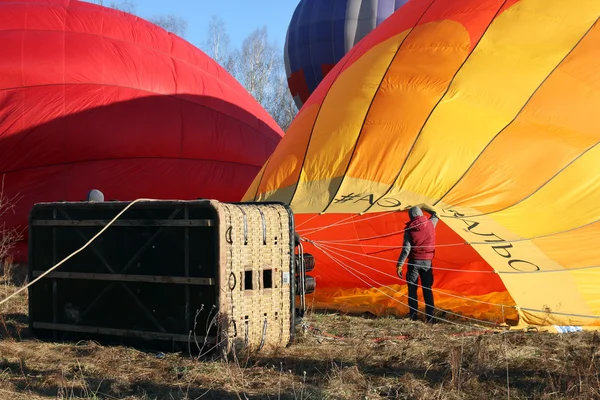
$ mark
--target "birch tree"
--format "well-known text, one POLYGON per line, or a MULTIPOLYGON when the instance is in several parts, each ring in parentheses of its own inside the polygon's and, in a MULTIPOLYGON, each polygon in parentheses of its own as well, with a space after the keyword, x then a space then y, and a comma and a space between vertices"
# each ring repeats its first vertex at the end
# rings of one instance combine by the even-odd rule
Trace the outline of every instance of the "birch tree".
POLYGON ((107 7, 126 12, 134 14, 136 6, 134 1, 132 0, 89 0, 89 2, 107 7))
MULTIPOLYGON (((171 14, 167 14, 163 15, 156 15, 148 18, 149 21, 159 26, 168 31, 181 37, 185 37, 187 30, 187 22, 184 18, 171 14)), ((136 12, 136 3, 132 0, 86 0, 92 3, 137 15, 136 12)))
POLYGON ((187 21, 181 17, 170 14, 162 15, 154 16, 148 19, 149 21, 178 36, 185 38, 187 30, 187 21))
POLYGON ((223 20, 213 15, 208 25, 207 40, 203 43, 202 48, 204 52, 217 62, 231 74, 235 76, 235 53, 231 47, 231 40, 223 20))
POLYGON ((273 84, 272 79, 275 75, 275 71, 278 55, 274 47, 269 43, 266 26, 253 31, 243 42, 239 54, 236 65, 236 77, 249 92, 253 95, 256 100, 264 106, 268 105, 272 99, 273 84))

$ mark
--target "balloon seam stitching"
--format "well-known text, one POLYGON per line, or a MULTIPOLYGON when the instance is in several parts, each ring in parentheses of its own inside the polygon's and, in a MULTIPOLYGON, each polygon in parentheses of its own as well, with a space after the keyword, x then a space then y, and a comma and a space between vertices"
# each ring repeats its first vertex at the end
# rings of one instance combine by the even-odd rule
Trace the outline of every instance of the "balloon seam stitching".
MULTIPOLYGON (((477 162, 494 142, 498 139, 500 135, 506 131, 519 117, 539 91, 557 70, 572 54, 593 29, 599 19, 597 19, 564 57, 560 60, 550 72, 542 81, 525 102, 521 108, 510 122, 509 122, 490 140, 463 174, 444 195, 433 204, 434 207, 445 198, 462 180, 474 166, 477 162)), ((536 190, 514 204, 506 207, 502 209, 486 213, 481 215, 487 215, 505 210, 519 204, 536 193, 563 171, 598 144, 599 142, 585 149, 585 150, 560 170, 546 182, 536 190)))
POLYGON ((346 175, 350 168, 354 156, 358 147, 364 128, 366 122, 379 91, 390 69, 397 57, 405 42, 410 36, 419 24, 435 2, 433 0, 425 10, 421 16, 416 22, 409 32, 402 40, 395 52, 384 72, 376 90, 375 91, 365 115, 363 122, 361 125, 361 129, 358 134, 351 154, 339 184, 336 190, 326 206, 321 213, 325 213, 326 211, 332 204, 343 185, 346 175))
MULTIPOLYGON (((309 151, 314 130, 317 123, 321 114, 321 111, 327 99, 329 93, 329 89, 331 89, 343 71, 350 58, 351 58, 349 53, 345 55, 345 60, 339 69, 336 76, 333 79, 330 87, 327 91, 320 105, 314 120, 309 136, 307 144, 306 149, 300 169, 298 174, 298 178, 295 185, 294 190, 291 195, 288 203, 291 205, 298 189, 300 181, 304 167, 309 151)), ((357 46, 356 51, 364 45, 364 41, 361 41, 357 46)), ((262 183, 264 176, 264 174, 259 183, 259 188, 262 183)), ((299 116, 297 114, 296 118, 299 116)))
POLYGON ((386 196, 392 191, 401 175, 401 174, 417 143, 425 127, 436 110, 448 93, 456 78, 478 47, 484 37, 495 20, 506 4, 507 0, 504 0, 492 18, 481 36, 471 51, 459 67, 450 81, 444 93, 432 109, 425 120, 405 158, 402 165, 397 174, 394 180, 385 193, 365 209, 363 212, 368 212, 375 204, 386 196))
POLYGON ((168 157, 156 157, 148 156, 146 157, 112 157, 99 159, 80 160, 68 162, 32 166, 16 169, 0 171, 0 174, 8 174, 21 172, 35 169, 56 167, 98 162, 113 161, 150 160, 169 160, 186 161, 197 162, 195 161, 206 162, 221 163, 252 167, 257 168, 261 168, 261 165, 244 164, 239 162, 220 160, 216 160, 201 158, 168 157))
MULTIPOLYGON (((274 144, 279 144, 276 140, 269 137, 262 131, 246 122, 232 115, 227 114, 222 111, 212 108, 210 106, 192 101, 184 98, 176 94, 168 94, 157 92, 151 90, 140 88, 122 85, 104 83, 86 82, 72 82, 68 83, 64 82, 65 83, 55 83, 36 85, 23 86, 19 87, 0 88, 0 92, 21 90, 22 89, 30 89, 42 87, 63 86, 93 85, 98 86, 103 86, 136 90, 142 92, 151 93, 160 96, 168 97, 204 108, 210 110, 227 118, 237 121, 257 133, 269 140, 274 144)), ((235 108, 240 106, 231 103, 235 108)), ((190 95, 194 95, 191 92, 190 95)))

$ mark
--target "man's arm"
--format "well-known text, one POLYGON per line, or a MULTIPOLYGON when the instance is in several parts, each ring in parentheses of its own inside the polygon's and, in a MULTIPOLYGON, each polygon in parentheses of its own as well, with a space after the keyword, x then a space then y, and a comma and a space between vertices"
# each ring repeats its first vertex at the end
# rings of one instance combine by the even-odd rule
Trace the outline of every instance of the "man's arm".
POLYGON ((402 267, 404 263, 408 257, 410 253, 411 247, 411 243, 410 236, 408 232, 409 231, 405 231, 403 242, 403 248, 397 263, 397 273, 400 278, 402 278, 402 267))
POLYGON ((427 205, 423 204, 419 206, 421 209, 426 211, 431 214, 430 220, 432 223, 435 228, 439 220, 439 217, 436 211, 431 207, 427 205))
POLYGON ((427 210, 430 212, 431 216, 430 220, 435 228, 439 220, 439 218, 436 212, 435 211, 431 211, 427 210))

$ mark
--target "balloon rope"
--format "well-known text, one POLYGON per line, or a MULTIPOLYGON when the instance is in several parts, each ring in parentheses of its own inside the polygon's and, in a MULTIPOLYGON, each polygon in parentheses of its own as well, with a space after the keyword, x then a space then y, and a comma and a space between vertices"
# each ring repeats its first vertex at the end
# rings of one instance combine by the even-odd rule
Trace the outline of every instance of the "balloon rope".
MULTIPOLYGON (((533 308, 510 305, 506 305, 498 303, 494 303, 478 300, 463 296, 455 295, 436 289, 431 288, 432 291, 448 296, 469 301, 493 306, 511 308, 553 315, 569 316, 579 318, 600 319, 600 316, 596 315, 568 313, 537 309, 533 308)), ((355 260, 349 258, 332 250, 329 251, 337 254, 342 257, 354 262, 360 265, 384 275, 397 279, 407 284, 407 281, 395 275, 391 275, 374 268, 368 266, 355 260)), ((312 244, 331 258, 325 249, 313 243, 312 244)), ((371 278, 374 282, 378 283, 371 278)), ((448 313, 450 312, 443 310, 448 313)))
MULTIPOLYGON (((406 232, 409 228, 404 228, 404 229, 381 235, 369 237, 359 239, 361 240, 367 240, 376 239, 384 237, 392 236, 406 232)), ((340 243, 354 241, 357 239, 343 239, 341 240, 328 241, 324 241, 322 242, 340 243)), ((427 223, 430 220, 428 220, 421 223, 414 225, 413 228, 415 228, 422 225, 427 223)), ((314 232, 310 232, 306 235, 310 235, 314 232)), ((382 214, 378 216, 381 216, 385 214, 382 214)))
MULTIPOLYGON (((355 277, 370 287, 374 289, 400 304, 405 304, 398 299, 390 295, 361 278, 352 272, 352 270, 372 280, 373 282, 381 287, 385 287, 391 291, 404 297, 408 297, 408 296, 387 286, 385 286, 373 279, 340 261, 324 249, 319 249, 326 255, 348 272, 355 277)), ((444 313, 456 316, 465 319, 488 325, 498 325, 491 322, 469 317, 433 306, 434 310, 438 310, 444 313)), ((435 316, 435 319, 443 320, 443 321, 460 326, 467 327, 471 327, 471 325, 463 324, 440 317, 435 316)), ((417 309, 418 313, 426 315, 426 312, 417 309)), ((418 304, 425 304, 425 303, 417 299, 418 304)))
MULTIPOLYGON (((327 251, 337 255, 338 256, 355 263, 368 269, 376 272, 380 274, 397 280, 403 283, 408 283, 407 280, 403 279, 396 275, 392 275, 380 270, 376 268, 371 267, 365 264, 350 258, 329 248, 328 249, 315 245, 320 251, 327 251)), ((446 292, 439 289, 432 288, 431 291, 438 293, 451 297, 463 300, 468 300, 472 302, 494 306, 501 307, 514 308, 514 305, 506 305, 504 304, 487 302, 482 300, 473 299, 465 296, 455 295, 446 292)))
MULTIPOLYGON (((299 229, 302 226, 313 220, 319 216, 321 215, 319 214, 315 214, 310 218, 296 226, 296 231, 303 231, 299 229)), ((310 227, 309 229, 311 229, 310 227)))
MULTIPOLYGON (((336 250, 349 254, 361 256, 392 263, 397 263, 398 259, 391 259, 380 257, 375 256, 370 254, 366 254, 360 253, 337 247, 332 245, 316 242, 321 246, 329 249, 336 250)), ((435 267, 436 270, 456 272, 473 273, 485 273, 496 274, 500 272, 493 270, 476 270, 456 269, 439 267, 435 267)), ((418 265, 407 262, 404 264, 411 266, 418 266, 418 265)))
MULTIPOLYGON (((586 267, 566 268, 549 270, 529 271, 507 271, 485 270, 477 270, 455 269, 451 268, 435 267, 437 270, 466 273, 480 273, 503 274, 532 274, 560 272, 568 272, 600 268, 600 266, 584 266, 586 267)), ((341 248, 334 245, 317 242, 316 243, 327 248, 334 249, 349 254, 356 255, 393 263, 397 263, 398 259, 390 259, 376 256, 369 254, 360 253, 341 248)), ((417 265, 406 262, 406 265, 417 265)))
MULTIPOLYGON (((356 215, 352 215, 348 217, 334 223, 321 227, 308 228, 302 229, 297 229, 301 226, 319 216, 319 213, 301 224, 296 228, 296 231, 306 234, 312 234, 334 227, 354 223, 354 221, 348 221, 349 219, 353 219, 356 215)), ((399 211, 390 211, 383 213, 379 213, 375 215, 368 218, 361 219, 360 222, 382 217, 399 211)))
POLYGON ((135 204, 142 201, 158 201, 155 199, 136 199, 130 203, 120 212, 106 225, 94 236, 85 244, 80 248, 49 269, 43 273, 38 277, 26 285, 4 299, 0 301, 0 305, 4 304, 9 300, 25 290, 57 268, 63 264, 68 260, 86 248, 114 223, 116 221, 130 208, 135 204))
MULTIPOLYGON (((333 240, 328 241, 322 240, 318 243, 327 243, 348 246, 373 247, 388 248, 395 249, 404 247, 402 246, 389 246, 379 245, 355 244, 345 243, 358 240, 363 241, 393 236, 405 232, 407 229, 401 230, 381 235, 355 239, 333 240)), ((600 222, 600 219, 579 226, 551 233, 535 236, 510 240, 495 240, 493 244, 514 243, 528 241, 552 237, 558 235, 578 230, 600 222)), ((440 244, 434 246, 437 247, 449 247, 469 245, 490 245, 491 242, 469 242, 465 241, 460 243, 440 244)))

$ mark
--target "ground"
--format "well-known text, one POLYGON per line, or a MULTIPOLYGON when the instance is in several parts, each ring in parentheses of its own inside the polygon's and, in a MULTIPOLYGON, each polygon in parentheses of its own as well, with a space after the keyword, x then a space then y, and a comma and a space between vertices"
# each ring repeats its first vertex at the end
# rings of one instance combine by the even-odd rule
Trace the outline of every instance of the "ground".
MULTIPOLYGON (((544 333, 489 333, 470 326, 441 323, 432 326, 397 318, 371 318, 330 313, 309 313, 307 320, 310 329, 300 332, 295 344, 287 348, 271 349, 229 360, 200 360, 185 354, 159 354, 126 347, 103 346, 95 342, 65 343, 48 343, 34 339, 27 328, 27 300, 25 292, 0 307, 0 399, 185 399, 491 399, 600 399, 599 367, 596 358, 600 353, 600 339, 593 332, 563 335, 544 333)), ((18 289, 7 282, 0 284, 0 301, 18 289)))

